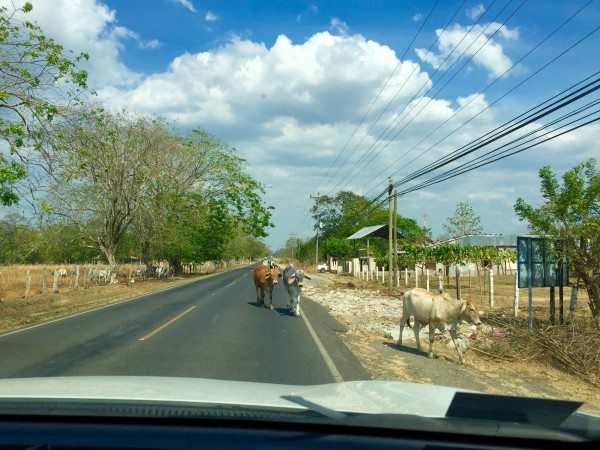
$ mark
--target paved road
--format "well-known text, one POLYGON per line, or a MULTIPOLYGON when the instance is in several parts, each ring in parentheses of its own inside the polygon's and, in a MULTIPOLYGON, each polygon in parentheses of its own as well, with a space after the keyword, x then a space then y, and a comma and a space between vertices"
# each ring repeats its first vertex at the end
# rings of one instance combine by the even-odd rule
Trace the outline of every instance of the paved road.
POLYGON ((342 327, 317 304, 303 299, 302 310, 310 325, 302 318, 291 316, 285 306, 287 302, 282 285, 277 286, 274 295, 275 311, 256 306, 251 268, 241 268, 171 289, 20 331, 0 336, 0 377, 74 376, 79 375, 137 375, 194 377, 293 384, 316 384, 340 381, 339 375, 344 381, 367 378, 366 374, 358 362, 334 334, 342 327), (327 355, 331 358, 328 366, 327 355))

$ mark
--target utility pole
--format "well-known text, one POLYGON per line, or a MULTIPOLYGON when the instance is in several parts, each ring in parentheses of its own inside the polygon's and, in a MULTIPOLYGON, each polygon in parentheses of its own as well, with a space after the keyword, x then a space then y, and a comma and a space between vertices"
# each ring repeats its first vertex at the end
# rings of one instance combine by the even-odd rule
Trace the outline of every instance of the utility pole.
POLYGON ((398 279, 398 251, 397 228, 397 193, 394 188, 393 197, 393 253, 394 281, 395 283, 398 279))
POLYGON ((389 185, 388 189, 389 203, 389 219, 388 226, 389 230, 388 237, 388 263, 389 271, 388 286, 392 288, 393 282, 393 260, 394 262, 393 253, 393 208, 392 195, 393 189, 392 180, 390 176, 388 179, 389 185))
POLYGON ((318 259, 319 251, 319 241, 320 219, 320 213, 318 208, 320 196, 318 192, 316 197, 311 196, 309 197, 316 200, 317 224, 316 225, 316 243, 315 264, 315 271, 319 263, 318 259))

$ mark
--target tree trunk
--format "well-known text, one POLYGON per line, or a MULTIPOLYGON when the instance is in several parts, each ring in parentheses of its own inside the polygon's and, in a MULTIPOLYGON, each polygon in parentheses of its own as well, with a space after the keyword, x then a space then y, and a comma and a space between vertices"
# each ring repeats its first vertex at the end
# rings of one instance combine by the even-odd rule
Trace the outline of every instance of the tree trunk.
POLYGON ((455 267, 456 288, 457 299, 460 300, 461 300, 461 295, 460 276, 460 272, 458 263, 455 267))
POLYGON ((173 270, 173 275, 181 275, 183 271, 183 268, 181 260, 177 258, 169 260, 169 262, 173 270))
POLYGON ((99 248, 105 256, 110 267, 110 273, 111 271, 110 280, 110 284, 117 284, 117 266, 115 254, 116 252, 116 246, 112 245, 105 245, 100 238, 98 241, 99 248))
POLYGON ((146 267, 149 267, 150 263, 150 242, 147 238, 142 241, 141 248, 141 259, 142 263, 146 265, 146 267))

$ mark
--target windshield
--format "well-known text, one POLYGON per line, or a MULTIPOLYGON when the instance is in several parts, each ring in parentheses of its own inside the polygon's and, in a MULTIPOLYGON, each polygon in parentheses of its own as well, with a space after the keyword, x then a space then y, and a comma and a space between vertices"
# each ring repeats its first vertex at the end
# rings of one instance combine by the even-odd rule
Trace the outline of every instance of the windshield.
POLYGON ((304 408, 329 419, 351 412, 446 417, 457 390, 571 402, 560 411, 600 414, 600 169, 598 165, 600 120, 600 5, 594 1, 489 0, 401 2, 239 1, 0 0, 0 379, 0 398, 87 398, 92 384, 99 399, 139 400, 129 377, 161 377, 142 401, 186 402, 182 389, 196 401, 264 407, 304 408), (360 382, 342 391, 313 389, 304 394, 282 385, 308 386, 360 382), (204 385, 189 380, 262 383, 271 388, 240 384, 204 385), (368 382, 406 382, 443 389, 428 392, 401 384, 368 382), (10 383, 35 377, 35 386, 10 383), (82 385, 63 377, 85 377, 82 385))

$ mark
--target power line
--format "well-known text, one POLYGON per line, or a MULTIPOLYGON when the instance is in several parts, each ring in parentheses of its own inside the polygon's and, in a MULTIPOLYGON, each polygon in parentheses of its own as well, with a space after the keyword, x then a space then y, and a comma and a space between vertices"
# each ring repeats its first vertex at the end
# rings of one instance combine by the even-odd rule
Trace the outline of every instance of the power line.
MULTIPOLYGON (((433 12, 437 7, 440 0, 436 0, 436 1, 410 42, 407 46, 395 67, 386 80, 362 118, 350 137, 341 150, 325 174, 316 186, 315 190, 319 189, 323 182, 327 177, 353 138, 364 122, 364 121, 383 92, 397 70, 401 65, 404 58, 412 46, 412 45, 428 21, 433 12)), ((300 228, 304 226, 304 221, 305 223, 310 212, 307 212, 305 218, 302 222, 300 228)), ((311 199, 308 199, 304 209, 306 210, 311 199)))
MULTIPOLYGON (((346 176, 341 179, 328 193, 334 190, 345 180, 347 180, 342 189, 353 181, 359 173, 354 174, 350 179, 346 178, 371 154, 377 149, 378 144, 392 134, 393 131, 399 124, 393 125, 399 119, 402 114, 421 92, 428 82, 427 80, 417 91, 396 116, 379 135, 375 141, 370 145, 357 162, 346 172, 346 176), (391 127, 391 131, 386 133, 391 127)), ((477 40, 482 35, 483 35, 496 19, 508 6, 514 0, 510 0, 496 15, 465 50, 460 54, 441 77, 433 83, 431 87, 423 94, 419 100, 406 114, 402 120, 406 119, 421 101, 444 77, 458 62, 461 58, 477 40)), ((473 53, 445 84, 436 93, 424 106, 417 114, 418 115, 449 83, 470 61, 495 35, 526 2, 528 0, 524 0, 504 21, 499 28, 490 35, 477 51, 473 53)), ((452 50, 437 67, 429 78, 429 80, 443 67, 445 63, 459 47, 463 40, 467 38, 473 29, 484 16, 495 1, 489 5, 487 10, 478 19, 452 50)), ((386 147, 384 147, 363 166, 363 169, 369 165, 381 152, 386 147)), ((402 129, 403 130, 416 118, 416 114, 402 129)), ((373 128, 374 124, 369 131, 373 128)))
MULTIPOLYGON (((597 31, 600 27, 597 27, 577 41, 527 77, 465 122, 453 130, 396 171, 390 175, 394 175, 439 144, 511 93, 535 76, 551 64, 578 45, 597 31)), ((566 20, 535 46, 531 49, 507 70, 489 84, 478 94, 469 100, 469 102, 459 108, 452 116, 447 119, 387 167, 395 165, 410 152, 420 145, 429 137, 439 130, 460 112, 486 91, 494 84, 520 63, 528 56, 545 42, 578 14, 594 0, 590 0, 566 20)), ((385 169, 369 180, 365 185, 369 184, 380 176, 385 173, 387 169, 385 169)), ((380 151, 378 154, 384 149, 400 134, 398 132, 380 151)), ((383 183, 382 181, 369 191, 370 192, 383 183)))
MULTIPOLYGON (((354 153, 380 119, 397 97, 405 85, 415 72, 419 64, 415 64, 412 71, 408 76, 389 102, 387 104, 374 121, 361 139, 355 146, 348 156, 344 160, 340 165, 337 170, 331 178, 335 179, 337 175, 343 166, 354 153)), ((431 50, 445 32, 448 27, 466 2, 466 0, 463 1, 456 10, 448 22, 430 46, 425 55, 426 57, 431 51, 431 50)), ((420 90, 423 86, 421 86, 415 95, 417 95, 420 90)), ((400 64, 404 55, 403 55, 399 61, 400 64)), ((327 192, 329 193, 334 189, 331 189, 327 192)))
MULTIPOLYGON (((420 184, 404 190, 398 193, 398 195, 402 195, 431 186, 463 174, 505 158, 509 157, 527 150, 546 142, 557 138, 563 135, 593 123, 600 121, 600 116, 573 127, 560 133, 551 136, 541 141, 532 144, 509 153, 503 152, 504 154, 493 159, 489 159, 483 162, 478 164, 453 173, 449 171, 425 181, 420 184)), ((600 109, 593 113, 596 114, 600 113, 600 109)), ((515 147, 508 150, 513 150, 515 147)), ((551 132, 545 133, 550 134, 551 132)))
MULTIPOLYGON (((506 136, 574 102, 600 89, 600 78, 597 79, 554 101, 540 109, 540 105, 533 108, 526 112, 527 116, 510 125, 515 119, 509 121, 501 127, 495 129, 504 128, 493 134, 487 133, 483 136, 491 136, 483 140, 481 137, 476 139, 432 163, 408 175, 397 182, 396 186, 398 186, 446 165, 506 136)), ((572 87, 562 92, 569 91, 572 87)), ((522 117, 522 114, 516 117, 522 117)), ((542 105, 549 101, 545 101, 542 105)))

